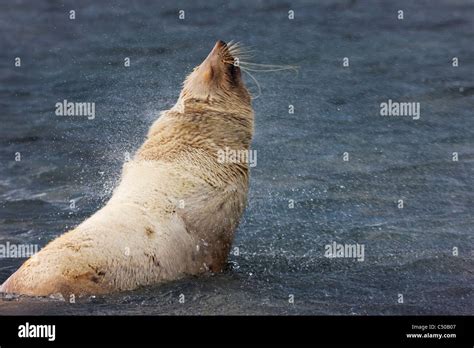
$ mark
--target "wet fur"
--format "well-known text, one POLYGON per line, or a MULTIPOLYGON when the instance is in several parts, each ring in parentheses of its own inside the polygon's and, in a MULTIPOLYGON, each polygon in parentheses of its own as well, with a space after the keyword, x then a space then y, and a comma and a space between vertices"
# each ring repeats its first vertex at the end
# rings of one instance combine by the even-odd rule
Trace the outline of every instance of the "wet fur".
POLYGON ((241 80, 240 71, 237 67, 230 67, 226 60, 232 58, 228 46, 219 41, 209 56, 186 80, 177 103, 172 109, 165 111, 149 130, 147 139, 130 162, 124 165, 121 181, 107 204, 92 216, 74 229, 54 240, 24 263, 1 287, 0 291, 30 295, 49 295, 59 293, 64 295, 99 294, 129 289, 209 271, 220 272, 225 265, 237 225, 246 205, 249 177, 248 165, 244 163, 217 163, 217 152, 227 147, 240 150, 249 148, 253 132, 253 113, 250 103, 250 97, 241 80))

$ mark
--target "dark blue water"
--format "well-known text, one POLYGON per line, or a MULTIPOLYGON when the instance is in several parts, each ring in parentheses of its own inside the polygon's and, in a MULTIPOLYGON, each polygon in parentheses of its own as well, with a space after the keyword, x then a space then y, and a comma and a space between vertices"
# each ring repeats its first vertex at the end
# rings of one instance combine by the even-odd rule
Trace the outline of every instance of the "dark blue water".
MULTIPOLYGON (((474 128, 474 55, 473 36, 474 4, 470 1, 247 1, 238 2, 220 1, 94 1, 72 2, 31 0, 0 3, 0 243, 44 244, 84 220, 106 202, 116 184, 127 152, 134 154, 158 112, 173 106, 185 75, 205 57, 217 39, 240 41, 253 49, 255 63, 299 65, 299 74, 289 71, 255 74, 263 89, 260 97, 254 100, 256 131, 253 146, 258 155, 257 167, 253 168, 248 208, 235 237, 239 255, 231 255, 228 269, 223 274, 194 278, 108 296, 78 299, 74 305, 57 299, 0 297, 0 314, 438 314, 473 314, 474 305, 473 210, 474 128), (54 105, 62 100, 96 102, 96 119, 54 116, 54 105), (421 119, 379 116, 380 104, 388 99, 421 103, 421 119), (325 245, 333 242, 365 245, 365 259, 361 262, 346 258, 324 258, 325 245), (22 68, 14 68, 14 57, 22 57, 22 68), (123 67, 124 57, 131 57, 131 67, 123 67), (452 57, 460 57, 457 69, 451 65, 452 57), (178 10, 185 10, 185 21, 178 20, 178 10), (404 9, 404 20, 397 20, 398 9, 404 9), (350 67, 342 67, 342 58, 349 57, 350 67), (76 20, 69 20, 69 10, 76 10, 76 20), (295 10, 295 20, 288 20, 288 10, 295 10), (459 162, 452 161, 452 152, 459 152, 459 162), (404 199, 404 209, 397 208, 397 200, 404 199), (185 295, 185 304, 178 303, 180 293, 185 295), (287 113, 289 104, 294 105, 294 114, 287 113), (21 153, 21 162, 14 161, 16 152, 21 153), (349 152, 349 161, 343 161, 343 152, 349 152), (70 209, 70 200, 76 200, 76 209, 70 209), (398 293, 403 295, 404 303, 398 303, 398 293), (294 304, 287 301, 294 294, 294 304)), ((0 282, 6 279, 25 259, 0 259, 0 282)), ((256 92, 256 85, 247 77, 248 88, 256 92)))

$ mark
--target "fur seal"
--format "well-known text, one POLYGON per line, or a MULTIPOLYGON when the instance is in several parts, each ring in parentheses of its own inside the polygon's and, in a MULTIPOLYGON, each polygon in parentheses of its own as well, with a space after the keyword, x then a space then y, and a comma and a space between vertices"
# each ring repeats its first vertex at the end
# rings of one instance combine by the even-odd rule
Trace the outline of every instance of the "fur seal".
POLYGON ((177 102, 170 110, 164 111, 151 127, 146 140, 130 162, 124 164, 121 180, 106 205, 75 228, 58 237, 29 259, 1 285, 0 291, 37 296, 45 296, 54 294, 71 295, 101 294, 125 290, 206 272, 219 272, 225 266, 235 230, 246 204, 249 181, 248 163, 217 161, 217 152, 222 149, 249 150, 254 126, 250 94, 243 83, 240 68, 232 63, 239 52, 238 45, 218 41, 205 60, 187 76, 177 102))

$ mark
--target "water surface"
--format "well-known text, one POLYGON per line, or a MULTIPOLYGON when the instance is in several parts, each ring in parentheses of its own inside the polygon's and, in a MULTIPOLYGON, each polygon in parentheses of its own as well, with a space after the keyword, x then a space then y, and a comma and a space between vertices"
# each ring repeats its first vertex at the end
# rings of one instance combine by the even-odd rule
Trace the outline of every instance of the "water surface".
MULTIPOLYGON (((217 39, 240 41, 254 49, 254 62, 299 65, 299 72, 256 73, 263 92, 254 102, 256 129, 253 145, 259 159, 252 171, 249 204, 235 237, 238 255, 231 255, 226 272, 198 278, 194 277, 125 293, 80 299, 74 305, 55 299, 0 297, 0 314, 344 314, 473 314, 473 189, 474 131, 473 31, 474 5, 471 1, 403 1, 395 3, 378 1, 194 1, 161 2, 97 1, 70 2, 29 0, 0 4, 0 243, 44 244, 76 225, 105 204, 117 182, 127 152, 133 154, 143 141, 148 128, 161 111, 174 105, 184 76, 205 57, 217 39), (421 102, 421 119, 379 117, 380 103, 388 99, 421 102), (96 102, 96 119, 55 117, 54 104, 63 100, 96 102), (365 261, 324 258, 325 245, 333 242, 365 245, 365 261), (22 57, 22 68, 13 68, 13 57, 22 57), (451 59, 459 56, 460 67, 452 68, 451 59), (186 19, 180 22, 177 10, 185 9, 186 19), (397 20, 397 9, 404 9, 404 21, 397 20), (130 68, 123 67, 124 56, 132 59, 130 68), (70 9, 77 11, 74 22, 67 17, 70 9), (342 58, 349 57, 351 66, 343 68, 342 58), (287 19, 289 9, 295 10, 295 20, 287 19), (459 161, 452 162, 452 152, 459 152, 459 161), (404 199, 404 209, 398 209, 397 200, 404 199), (288 105, 294 105, 295 114, 288 114, 288 105), (349 161, 343 162, 343 152, 349 152, 349 161), (179 294, 185 294, 185 304, 179 303, 179 294), (398 294, 404 294, 404 304, 398 303, 398 294), (70 209, 70 200, 76 200, 76 209, 70 209), (459 256, 453 256, 453 247, 458 247, 459 256), (13 161, 18 151, 22 161, 13 161)), ((0 259, 0 282, 6 279, 25 259, 0 259)), ((255 92, 256 85, 246 78, 249 88, 255 92)))

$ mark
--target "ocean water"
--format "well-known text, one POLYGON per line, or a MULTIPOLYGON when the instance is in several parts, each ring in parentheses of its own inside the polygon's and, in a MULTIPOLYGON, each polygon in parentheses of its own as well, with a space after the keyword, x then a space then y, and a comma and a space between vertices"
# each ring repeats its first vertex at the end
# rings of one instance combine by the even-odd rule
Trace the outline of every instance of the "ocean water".
MULTIPOLYGON (((290 71, 254 73, 262 89, 253 104, 257 118, 253 149, 257 151, 257 166, 252 169, 248 207, 237 231, 227 270, 220 274, 195 277, 118 294, 77 299, 73 304, 58 299, 0 296, 0 314, 126 314, 304 314, 327 315, 472 314, 474 278, 474 193, 474 81, 473 40, 474 2, 466 0, 440 1, 191 1, 80 1, 2 1, 0 9, 0 242, 43 245, 79 223, 105 204, 118 180, 125 157, 140 146, 151 123, 176 101, 185 75, 205 57, 217 39, 240 41, 252 50, 254 63, 298 65, 298 73, 290 71), (54 116, 54 105, 62 100, 96 102, 96 118, 54 116), (420 103, 421 118, 380 116, 380 103, 389 100, 420 103), (325 257, 325 246, 332 243, 364 245, 364 260, 325 257), (21 68, 14 68, 14 57, 21 57, 21 68), (178 10, 185 10, 185 20, 178 20, 178 10), (459 57, 459 67, 452 67, 452 57, 459 57), (124 57, 130 57, 131 67, 124 68, 124 57), (69 20, 69 10, 76 10, 76 19, 69 20), (295 12, 294 20, 287 19, 289 9, 295 12), (349 67, 343 67, 343 57, 349 58, 349 67), (398 199, 405 201, 403 209, 398 208, 398 199), (401 8, 405 19, 396 19, 401 8), (453 152, 458 152, 458 161, 452 161, 453 152), (14 161, 18 152, 22 161, 14 161)), ((0 283, 16 270, 25 259, 0 258, 0 283)), ((257 96, 257 85, 246 75, 247 86, 257 96)))

